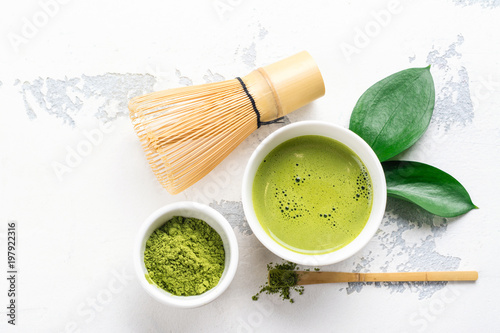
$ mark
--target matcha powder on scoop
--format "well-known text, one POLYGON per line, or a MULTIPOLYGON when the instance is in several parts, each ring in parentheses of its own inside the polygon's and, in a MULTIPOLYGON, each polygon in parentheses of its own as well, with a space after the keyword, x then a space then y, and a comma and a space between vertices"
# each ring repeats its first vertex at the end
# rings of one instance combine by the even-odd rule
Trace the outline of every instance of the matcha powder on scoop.
MULTIPOLYGON (((298 279, 297 271, 299 268, 297 264, 290 262, 274 263, 267 264, 268 275, 269 273, 269 279, 253 297, 252 295, 252 300, 257 301, 262 293, 271 295, 275 294, 279 296, 282 300, 294 303, 294 299, 291 297, 293 292, 295 292, 302 296, 305 287, 297 285, 298 279)), ((310 269, 306 269, 307 272, 310 269)))
POLYGON ((146 279, 153 284, 176 296, 192 296, 201 294, 211 289, 217 285, 223 273, 225 264, 225 254, 222 240, 219 234, 205 222, 198 219, 175 216, 153 232, 147 241, 144 253, 144 263, 147 270, 146 279))

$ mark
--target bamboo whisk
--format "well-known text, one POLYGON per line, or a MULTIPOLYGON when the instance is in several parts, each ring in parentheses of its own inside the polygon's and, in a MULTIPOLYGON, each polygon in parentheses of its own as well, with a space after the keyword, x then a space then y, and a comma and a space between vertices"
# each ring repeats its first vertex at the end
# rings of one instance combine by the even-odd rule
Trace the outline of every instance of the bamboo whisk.
POLYGON ((261 125, 280 118, 289 113, 324 95, 325 90, 323 80, 318 68, 310 55, 304 51, 293 56, 253 71, 245 77, 214 83, 170 89, 134 98, 129 102, 130 117, 154 173, 161 184, 172 194, 177 194, 197 182, 214 168, 249 135, 261 125))

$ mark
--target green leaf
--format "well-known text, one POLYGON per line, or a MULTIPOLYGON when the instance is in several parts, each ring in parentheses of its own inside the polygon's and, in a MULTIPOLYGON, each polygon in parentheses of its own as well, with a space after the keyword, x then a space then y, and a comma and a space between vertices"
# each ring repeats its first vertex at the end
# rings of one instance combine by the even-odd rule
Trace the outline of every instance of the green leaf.
POLYGON ((424 68, 413 68, 404 70, 394 74, 378 82, 369 88, 360 98, 355 106, 351 116, 349 129, 356 133, 370 145, 380 160, 384 161, 400 153, 410 147, 423 135, 429 124, 434 107, 435 97, 434 83, 428 66, 424 68))
POLYGON ((473 209, 478 208, 473 204, 469 195, 465 188, 454 178, 445 172, 439 169, 429 165, 417 162, 403 161, 387 161, 382 163, 386 179, 388 196, 394 197, 409 201, 418 205, 433 214, 444 217, 454 217, 465 213, 473 209))

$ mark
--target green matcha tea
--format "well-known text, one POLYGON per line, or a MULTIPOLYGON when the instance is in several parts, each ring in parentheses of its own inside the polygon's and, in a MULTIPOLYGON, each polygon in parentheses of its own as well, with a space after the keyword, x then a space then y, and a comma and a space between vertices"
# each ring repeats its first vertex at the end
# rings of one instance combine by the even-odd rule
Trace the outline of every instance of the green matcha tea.
POLYGON ((199 295, 211 289, 217 285, 223 273, 225 265, 225 254, 223 242, 219 234, 203 220, 189 217, 174 216, 153 232, 146 242, 144 253, 144 264, 147 270, 146 279, 153 284, 176 296, 190 296, 199 295))
POLYGON ((253 204, 258 219, 263 228, 273 239, 286 248, 302 254, 319 254, 331 252, 340 249, 357 237, 366 224, 372 208, 372 184, 366 168, 358 156, 344 144, 330 138, 314 135, 295 137, 279 145, 267 155, 257 170, 252 189, 253 204))

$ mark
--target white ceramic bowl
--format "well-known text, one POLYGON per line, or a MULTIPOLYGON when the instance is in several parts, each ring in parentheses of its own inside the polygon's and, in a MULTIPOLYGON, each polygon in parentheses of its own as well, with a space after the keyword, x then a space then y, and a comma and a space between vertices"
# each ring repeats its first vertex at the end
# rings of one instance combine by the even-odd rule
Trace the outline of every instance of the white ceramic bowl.
POLYGON ((304 265, 315 266, 329 265, 343 260, 353 255, 366 245, 378 229, 384 215, 387 197, 385 176, 381 164, 376 155, 368 144, 355 133, 342 127, 329 123, 318 121, 302 121, 284 127, 269 135, 254 151, 248 163, 243 177, 242 198, 245 215, 252 230, 261 243, 277 256, 292 262, 304 265), (373 185, 373 197, 372 210, 365 226, 359 235, 351 242, 342 248, 329 253, 313 255, 303 254, 292 251, 279 244, 267 234, 258 220, 254 209, 252 197, 252 189, 254 178, 258 168, 265 157, 278 145, 290 139, 304 135, 320 135, 334 139, 344 144, 357 154, 368 170, 373 185))
POLYGON ((139 232, 134 249, 134 265, 138 280, 147 293, 157 300, 164 304, 180 308, 192 308, 201 306, 212 301, 222 294, 227 288, 231 282, 235 274, 238 263, 238 247, 236 238, 234 232, 229 223, 219 212, 208 206, 193 202, 178 202, 162 207, 149 216, 143 224, 139 232), (219 282, 215 287, 200 295, 192 296, 175 296, 160 288, 148 282, 145 277, 147 270, 144 264, 144 253, 146 241, 154 231, 174 216, 190 217, 200 219, 204 221, 212 227, 221 237, 223 242, 225 253, 225 268, 219 282))

